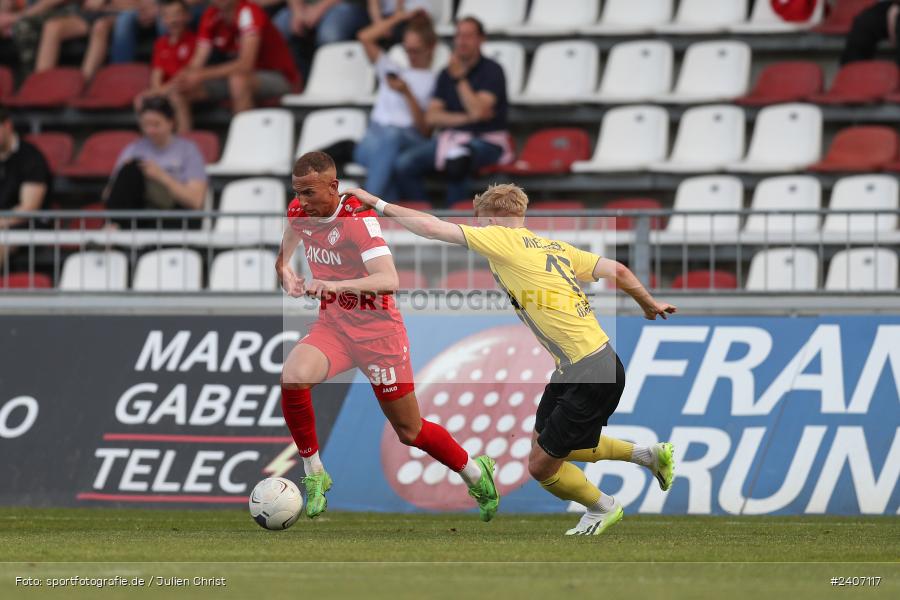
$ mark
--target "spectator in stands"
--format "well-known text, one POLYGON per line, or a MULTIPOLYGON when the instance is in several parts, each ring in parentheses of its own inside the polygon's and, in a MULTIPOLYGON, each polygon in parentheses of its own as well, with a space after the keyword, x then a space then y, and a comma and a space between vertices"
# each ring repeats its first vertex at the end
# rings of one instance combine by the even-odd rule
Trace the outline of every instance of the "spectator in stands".
MULTIPOLYGON (((369 0, 369 12, 373 22, 376 23, 399 12, 413 13, 418 11, 425 12, 434 21, 438 11, 437 0, 369 0)), ((406 23, 402 21, 395 26, 390 35, 385 38, 391 43, 402 43, 403 34, 406 23)))
POLYGON ((74 14, 78 10, 77 3, 64 0, 12 0, 7 8, 0 12, 0 35, 10 35, 14 41, 18 54, 20 64, 30 69, 33 65, 43 26, 46 21, 56 17, 74 14))
POLYGON ((144 99, 149 96, 165 96, 175 108, 177 131, 181 134, 191 130, 192 126, 190 106, 186 98, 178 91, 173 83, 173 78, 190 63, 195 49, 196 35, 188 27, 190 16, 189 9, 184 0, 162 0, 162 18, 166 32, 157 39, 153 49, 151 79, 151 87, 135 99, 136 108, 140 107, 144 99))
POLYGON ((238 112, 253 108, 255 98, 269 98, 278 97, 296 89, 299 84, 299 76, 286 42, 260 6, 245 0, 214 0, 202 17, 198 33, 197 46, 190 65, 175 76, 173 86, 192 101, 231 99, 233 111, 238 112))
MULTIPOLYGON (((157 0, 137 0, 139 5, 136 9, 120 11, 116 17, 110 44, 109 59, 111 63, 119 63, 136 62, 138 58, 138 45, 140 40, 146 39, 154 39, 167 33, 164 21, 160 15, 161 11, 157 0)), ((195 30, 206 7, 206 0, 184 0, 190 14, 189 27, 195 30)))
MULTIPOLYGON (((0 211, 36 211, 42 207, 51 189, 52 177, 47 161, 37 148, 21 138, 16 134, 10 113, 5 107, 0 106, 0 211)), ((0 230, 29 227, 29 222, 23 218, 8 217, 0 219, 0 230)), ((0 264, 11 250, 0 245, 0 264)))
POLYGON ((485 39, 483 26, 476 18, 467 17, 457 22, 453 52, 448 65, 439 75, 434 95, 426 114, 428 124, 441 130, 436 137, 418 144, 400 154, 394 167, 394 176, 401 197, 410 200, 425 200, 424 175, 435 170, 442 173, 447 182, 447 202, 451 203, 470 198, 469 186, 471 174, 489 165, 512 161, 512 155, 507 128, 507 102, 505 77, 501 66, 492 60, 481 55, 481 46, 485 39))
POLYGON ((299 38, 314 33, 316 46, 353 39, 359 30, 366 26, 373 20, 367 8, 367 0, 288 0, 288 5, 278 13, 274 19, 282 33, 287 36, 288 31, 299 38))
POLYGON ((378 93, 371 113, 369 126, 365 136, 355 148, 354 161, 367 167, 366 190, 387 200, 397 200, 397 191, 392 179, 392 169, 398 154, 409 147, 427 140, 432 128, 426 123, 425 112, 433 91, 436 77, 430 68, 437 39, 430 17, 424 12, 411 13, 401 10, 361 31, 358 36, 370 60, 374 63, 379 83, 378 93), (410 67, 402 67, 389 58, 387 54, 378 44, 379 40, 390 35, 399 23, 408 23, 403 38, 403 47, 408 57, 410 67))
POLYGON ((887 40, 889 45, 893 48, 895 61, 900 65, 900 45, 897 40, 898 28, 898 19, 900 19, 900 0, 882 0, 863 10, 855 17, 850 31, 846 38, 841 60, 842 65, 857 61, 871 60, 875 58, 878 45, 882 40, 887 40))
MULTIPOLYGON (((175 134, 175 111, 167 98, 159 96, 145 98, 138 114, 142 138, 126 146, 118 158, 113 175, 104 193, 104 200, 110 210, 138 210, 143 209, 170 210, 178 208, 197 210, 203 208, 208 186, 204 160, 197 146, 191 141, 175 134)), ((121 227, 131 223, 130 218, 116 221, 121 227)), ((138 226, 155 226, 155 223, 144 223, 137 221, 138 226)), ((181 227, 181 222, 173 222, 174 227, 181 227)))

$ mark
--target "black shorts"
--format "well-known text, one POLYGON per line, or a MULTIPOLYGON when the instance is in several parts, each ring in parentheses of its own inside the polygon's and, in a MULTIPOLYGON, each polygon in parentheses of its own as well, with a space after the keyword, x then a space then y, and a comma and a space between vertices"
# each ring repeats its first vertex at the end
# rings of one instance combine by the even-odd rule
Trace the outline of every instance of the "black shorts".
POLYGON ((555 371, 545 389, 537 410, 535 429, 538 434, 537 443, 548 454, 556 458, 564 458, 572 451, 596 446, 602 430, 617 407, 625 385, 625 373, 623 365, 608 343, 603 350, 566 367, 561 371, 555 371))

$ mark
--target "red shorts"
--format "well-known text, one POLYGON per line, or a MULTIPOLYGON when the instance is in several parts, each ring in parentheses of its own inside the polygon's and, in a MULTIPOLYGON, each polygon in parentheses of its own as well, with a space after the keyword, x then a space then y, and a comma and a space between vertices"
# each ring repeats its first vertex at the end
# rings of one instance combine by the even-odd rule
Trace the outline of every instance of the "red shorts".
POLYGON ((402 330, 390 336, 364 341, 354 341, 344 334, 331 328, 315 323, 310 329, 309 334, 298 341, 298 344, 308 344, 320 350, 329 359, 329 368, 326 380, 354 367, 358 368, 370 381, 377 399, 381 402, 395 400, 414 391, 414 378, 409 356, 409 344, 406 332, 402 330))

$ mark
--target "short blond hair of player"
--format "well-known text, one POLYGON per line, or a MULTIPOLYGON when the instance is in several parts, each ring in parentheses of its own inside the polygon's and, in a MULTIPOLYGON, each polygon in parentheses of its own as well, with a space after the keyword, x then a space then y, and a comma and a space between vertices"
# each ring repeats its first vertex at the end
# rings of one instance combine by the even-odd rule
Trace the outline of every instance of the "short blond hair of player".
POLYGON ((545 389, 537 411, 528 471, 547 491, 564 500, 579 502, 588 509, 576 526, 565 533, 569 535, 599 535, 623 518, 623 508, 615 499, 598 490, 572 462, 593 462, 603 459, 629 461, 649 468, 664 491, 670 488, 674 474, 674 449, 669 442, 641 448, 631 443, 601 435, 601 431, 616 408, 625 386, 625 371, 579 282, 610 278, 640 305, 646 318, 666 317, 677 310, 673 305, 657 302, 625 265, 578 248, 563 241, 545 238, 526 228, 527 194, 514 184, 496 184, 474 198, 477 227, 449 223, 429 214, 390 204, 360 189, 348 190, 364 204, 389 217, 396 217, 403 227, 421 236, 465 246, 485 257, 499 286, 506 292, 516 313, 558 365, 545 389), (555 302, 538 299, 553 297, 555 302))

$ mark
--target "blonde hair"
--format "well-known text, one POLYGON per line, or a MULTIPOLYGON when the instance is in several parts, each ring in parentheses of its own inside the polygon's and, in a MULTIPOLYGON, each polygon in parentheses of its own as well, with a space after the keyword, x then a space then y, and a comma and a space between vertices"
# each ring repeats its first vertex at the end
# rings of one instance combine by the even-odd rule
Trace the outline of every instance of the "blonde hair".
POLYGON ((490 213, 497 216, 524 216, 528 205, 528 198, 523 189, 514 184, 497 184, 489 186, 485 192, 475 196, 473 202, 476 213, 490 213))

